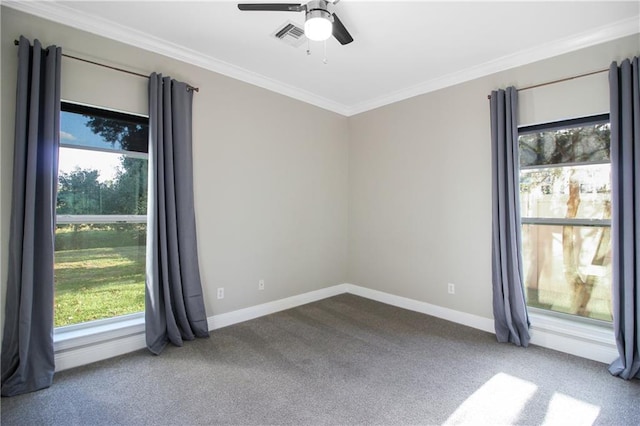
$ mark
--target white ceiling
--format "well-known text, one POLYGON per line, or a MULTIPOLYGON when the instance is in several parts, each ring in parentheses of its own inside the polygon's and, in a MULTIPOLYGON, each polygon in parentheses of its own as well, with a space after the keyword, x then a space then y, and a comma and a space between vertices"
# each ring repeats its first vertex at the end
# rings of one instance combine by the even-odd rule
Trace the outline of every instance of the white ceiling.
POLYGON ((499 2, 369 1, 343 0, 333 8, 356 41, 343 47, 333 38, 326 43, 327 64, 323 64, 324 42, 311 42, 311 55, 306 54, 307 43, 296 49, 269 36, 288 19, 303 24, 303 12, 244 12, 237 10, 236 1, 82 1, 26 2, 4 1, 8 6, 192 63, 284 94, 345 115, 350 115, 413 96, 492 73, 624 36, 640 32, 640 2, 499 2))

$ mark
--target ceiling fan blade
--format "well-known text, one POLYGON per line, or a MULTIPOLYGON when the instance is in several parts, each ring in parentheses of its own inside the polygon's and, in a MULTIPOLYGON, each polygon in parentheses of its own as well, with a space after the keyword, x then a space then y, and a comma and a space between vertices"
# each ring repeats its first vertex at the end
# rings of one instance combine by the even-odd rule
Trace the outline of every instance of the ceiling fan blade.
POLYGON ((350 43, 354 40, 340 20, 335 12, 333 15, 334 22, 333 23, 333 36, 337 39, 340 44, 345 45, 350 43))
POLYGON ((253 4, 238 4, 238 8, 243 11, 286 11, 297 12, 303 10, 301 3, 255 3, 253 4))

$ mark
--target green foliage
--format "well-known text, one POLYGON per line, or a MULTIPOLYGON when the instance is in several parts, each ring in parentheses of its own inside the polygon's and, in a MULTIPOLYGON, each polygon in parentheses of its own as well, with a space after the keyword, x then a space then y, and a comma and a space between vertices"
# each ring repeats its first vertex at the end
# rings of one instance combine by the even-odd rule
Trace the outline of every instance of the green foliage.
POLYGON ((110 143, 114 146, 119 145, 119 148, 130 151, 147 152, 148 140, 148 126, 108 118, 104 118, 91 115, 87 115, 88 120, 86 125, 96 134, 100 135, 104 140, 110 143))
POLYGON ((139 246, 143 248, 146 243, 146 224, 82 224, 58 225, 55 235, 55 251, 80 250, 94 248, 109 248, 139 246))
POLYGON ((147 208, 147 183, 148 179, 147 170, 147 161, 123 156, 121 159, 121 166, 110 189, 113 197, 109 199, 109 203, 105 207, 104 214, 133 214, 137 215, 146 214, 147 208))
POLYGON ((88 214, 95 214, 100 210, 102 193, 105 186, 98 181, 98 170, 81 169, 77 168, 73 171, 68 173, 61 173, 59 176, 57 206, 57 214, 75 214, 79 215, 88 214))
POLYGON ((99 174, 97 170, 75 168, 73 172, 59 174, 57 206, 57 214, 75 215, 102 214, 145 215, 147 208, 147 161, 140 159, 122 156, 120 166, 113 181, 99 182, 98 178, 99 174))

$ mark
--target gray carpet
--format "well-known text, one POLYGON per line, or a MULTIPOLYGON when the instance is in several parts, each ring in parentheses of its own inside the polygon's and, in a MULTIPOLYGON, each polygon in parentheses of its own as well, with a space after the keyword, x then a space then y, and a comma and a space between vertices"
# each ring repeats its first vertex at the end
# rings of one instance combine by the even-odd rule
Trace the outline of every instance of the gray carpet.
POLYGON ((160 357, 152 356, 146 350, 57 374, 51 389, 1 400, 2 425, 68 424, 181 424, 444 424, 575 424, 640 425, 640 381, 627 382, 609 375, 606 365, 538 347, 520 348, 495 342, 494 335, 424 315, 350 295, 342 295, 211 332, 211 338, 189 342, 182 348, 168 347, 160 357))

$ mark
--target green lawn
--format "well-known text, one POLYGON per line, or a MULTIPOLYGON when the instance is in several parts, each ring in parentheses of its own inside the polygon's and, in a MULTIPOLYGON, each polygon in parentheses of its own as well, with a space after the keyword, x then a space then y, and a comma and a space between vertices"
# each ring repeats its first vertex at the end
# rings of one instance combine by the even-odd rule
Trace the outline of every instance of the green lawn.
POLYGON ((144 294, 145 268, 144 247, 136 246, 126 246, 124 247, 90 248, 55 251, 55 293, 54 326, 56 327, 144 311, 144 294))

